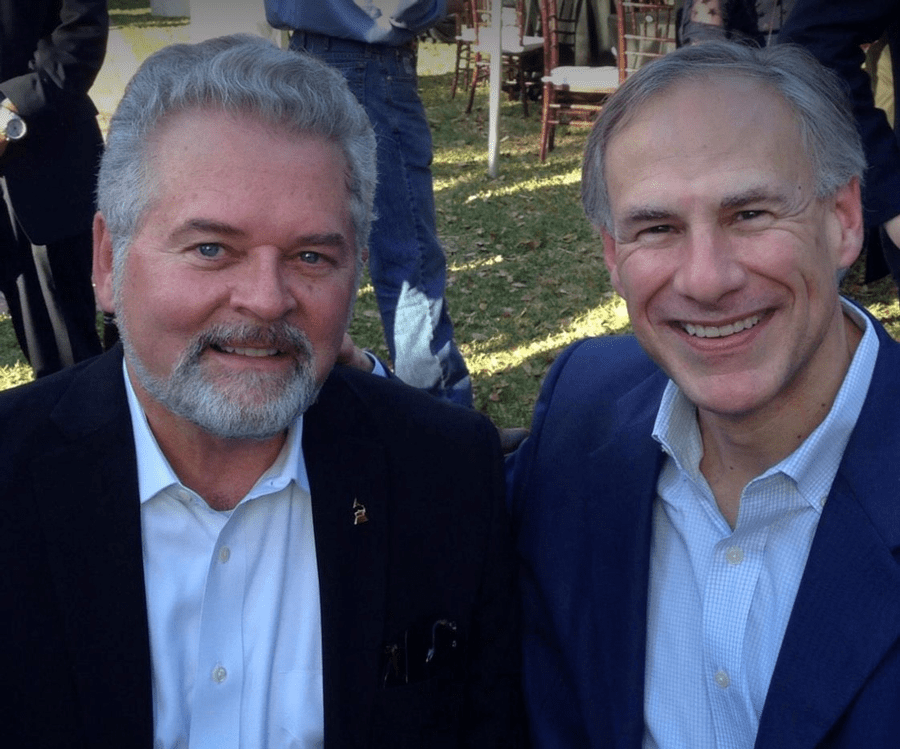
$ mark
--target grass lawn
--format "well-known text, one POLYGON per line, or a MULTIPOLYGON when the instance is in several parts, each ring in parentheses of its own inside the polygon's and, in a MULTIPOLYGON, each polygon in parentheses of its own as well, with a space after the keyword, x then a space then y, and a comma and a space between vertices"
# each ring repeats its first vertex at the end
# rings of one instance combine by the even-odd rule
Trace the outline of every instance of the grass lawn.
MULTIPOLYGON (((459 344, 473 377, 477 406, 502 427, 528 425, 542 376, 563 347, 582 336, 626 333, 630 329, 622 300, 612 291, 602 259, 601 243, 581 213, 579 198, 580 158, 587 131, 580 127, 558 129, 555 149, 543 165, 538 161, 539 106, 532 107, 530 118, 523 118, 520 103, 502 101, 499 178, 487 177, 487 87, 478 92, 473 113, 465 114, 465 93, 449 99, 453 47, 425 42, 420 49, 420 90, 427 107, 434 140, 434 181, 438 228, 447 254, 449 273, 447 294, 459 344)), ((183 33, 183 25, 154 21, 140 1, 110 2, 111 12, 143 55, 183 33)), ((850 273, 843 289, 886 323, 894 336, 900 335, 900 312, 893 283, 887 280, 867 287, 861 284, 861 264, 850 273)), ((357 342, 387 356, 372 287, 364 281, 350 332, 357 342)), ((30 369, 16 361, 18 353, 8 319, 0 321, 0 387, 8 387, 30 377, 30 369)))

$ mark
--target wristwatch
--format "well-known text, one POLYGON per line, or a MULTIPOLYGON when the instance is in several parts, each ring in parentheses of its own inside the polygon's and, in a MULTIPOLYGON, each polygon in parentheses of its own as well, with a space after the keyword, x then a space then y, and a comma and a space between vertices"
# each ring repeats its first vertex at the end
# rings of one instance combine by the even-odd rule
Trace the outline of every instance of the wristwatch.
POLYGON ((17 141, 23 138, 27 132, 27 128, 25 122, 12 108, 13 106, 9 99, 4 99, 0 104, 0 137, 9 141, 17 141))

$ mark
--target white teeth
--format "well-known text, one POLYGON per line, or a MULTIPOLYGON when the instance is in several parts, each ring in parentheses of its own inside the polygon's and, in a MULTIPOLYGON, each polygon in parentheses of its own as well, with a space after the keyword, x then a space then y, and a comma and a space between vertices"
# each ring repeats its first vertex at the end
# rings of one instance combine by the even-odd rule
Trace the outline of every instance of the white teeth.
POLYGON ((264 357, 277 355, 279 353, 278 349, 241 348, 224 346, 221 349, 227 353, 253 357, 264 357))
POLYGON ((758 324, 761 319, 761 315, 754 315, 724 326, 705 326, 686 323, 681 325, 689 335, 701 338, 716 338, 728 336, 746 329, 748 329, 758 324))

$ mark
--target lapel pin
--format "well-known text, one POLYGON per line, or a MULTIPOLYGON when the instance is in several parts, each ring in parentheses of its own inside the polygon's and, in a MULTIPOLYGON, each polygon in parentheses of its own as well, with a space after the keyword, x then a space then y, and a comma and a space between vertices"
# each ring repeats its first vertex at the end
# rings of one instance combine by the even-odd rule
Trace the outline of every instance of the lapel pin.
POLYGON ((353 513, 353 525, 360 525, 368 522, 368 519, 365 506, 358 501, 355 497, 352 505, 353 513))

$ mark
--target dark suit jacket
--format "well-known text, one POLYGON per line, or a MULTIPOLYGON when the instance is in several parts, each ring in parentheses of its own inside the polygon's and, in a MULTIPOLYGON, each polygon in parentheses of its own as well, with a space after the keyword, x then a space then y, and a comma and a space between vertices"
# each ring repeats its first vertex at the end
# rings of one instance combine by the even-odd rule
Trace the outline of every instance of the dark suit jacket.
MULTIPOLYGON (((517 745, 518 623, 511 544, 503 503, 502 466, 495 429, 477 413, 445 404, 399 383, 337 368, 304 419, 303 447, 311 488, 322 614, 326 747, 496 747, 517 745), (462 645, 432 679, 384 688, 385 647, 402 641, 403 633, 444 616, 458 624, 462 645), (353 525, 353 499, 365 505, 368 523, 353 525)), ((0 709, 4 747, 152 747, 151 678, 134 448, 118 350, 0 396, 0 599, 0 659, 9 689, 0 709)))
MULTIPOLYGON (((549 373, 535 413, 532 435, 510 460, 508 479, 519 552, 524 562, 522 575, 525 700, 535 747, 602 747, 606 749, 640 749, 642 740, 647 602, 652 510, 663 453, 650 434, 667 379, 630 336, 583 341, 566 351, 549 373)), ((895 747, 900 739, 900 515, 900 399, 900 348, 879 325, 880 351, 868 396, 839 468, 815 536, 762 712, 756 744, 757 748, 895 747)))
POLYGON ((33 244, 47 244, 90 229, 93 214, 96 173, 103 144, 94 106, 87 94, 104 60, 108 31, 107 0, 0 0, 0 94, 14 102, 29 129, 24 139, 9 145, 0 160, 0 173, 4 177, 15 215, 33 244))
MULTIPOLYGON (((887 32, 891 49, 895 99, 900 87, 900 5, 894 0, 797 0, 779 36, 779 42, 792 42, 804 46, 822 63, 836 72, 849 86, 854 114, 865 150, 868 166, 865 176, 864 201, 866 226, 877 229, 868 235, 880 245, 883 240, 882 251, 892 254, 887 260, 896 279, 900 279, 900 252, 885 235, 879 239, 878 227, 900 213, 900 142, 882 111, 874 106, 870 79, 863 68, 864 56, 862 45, 874 42, 887 32)), ((872 262, 879 259, 877 245, 866 258, 869 279, 885 274, 872 267, 872 262)))

